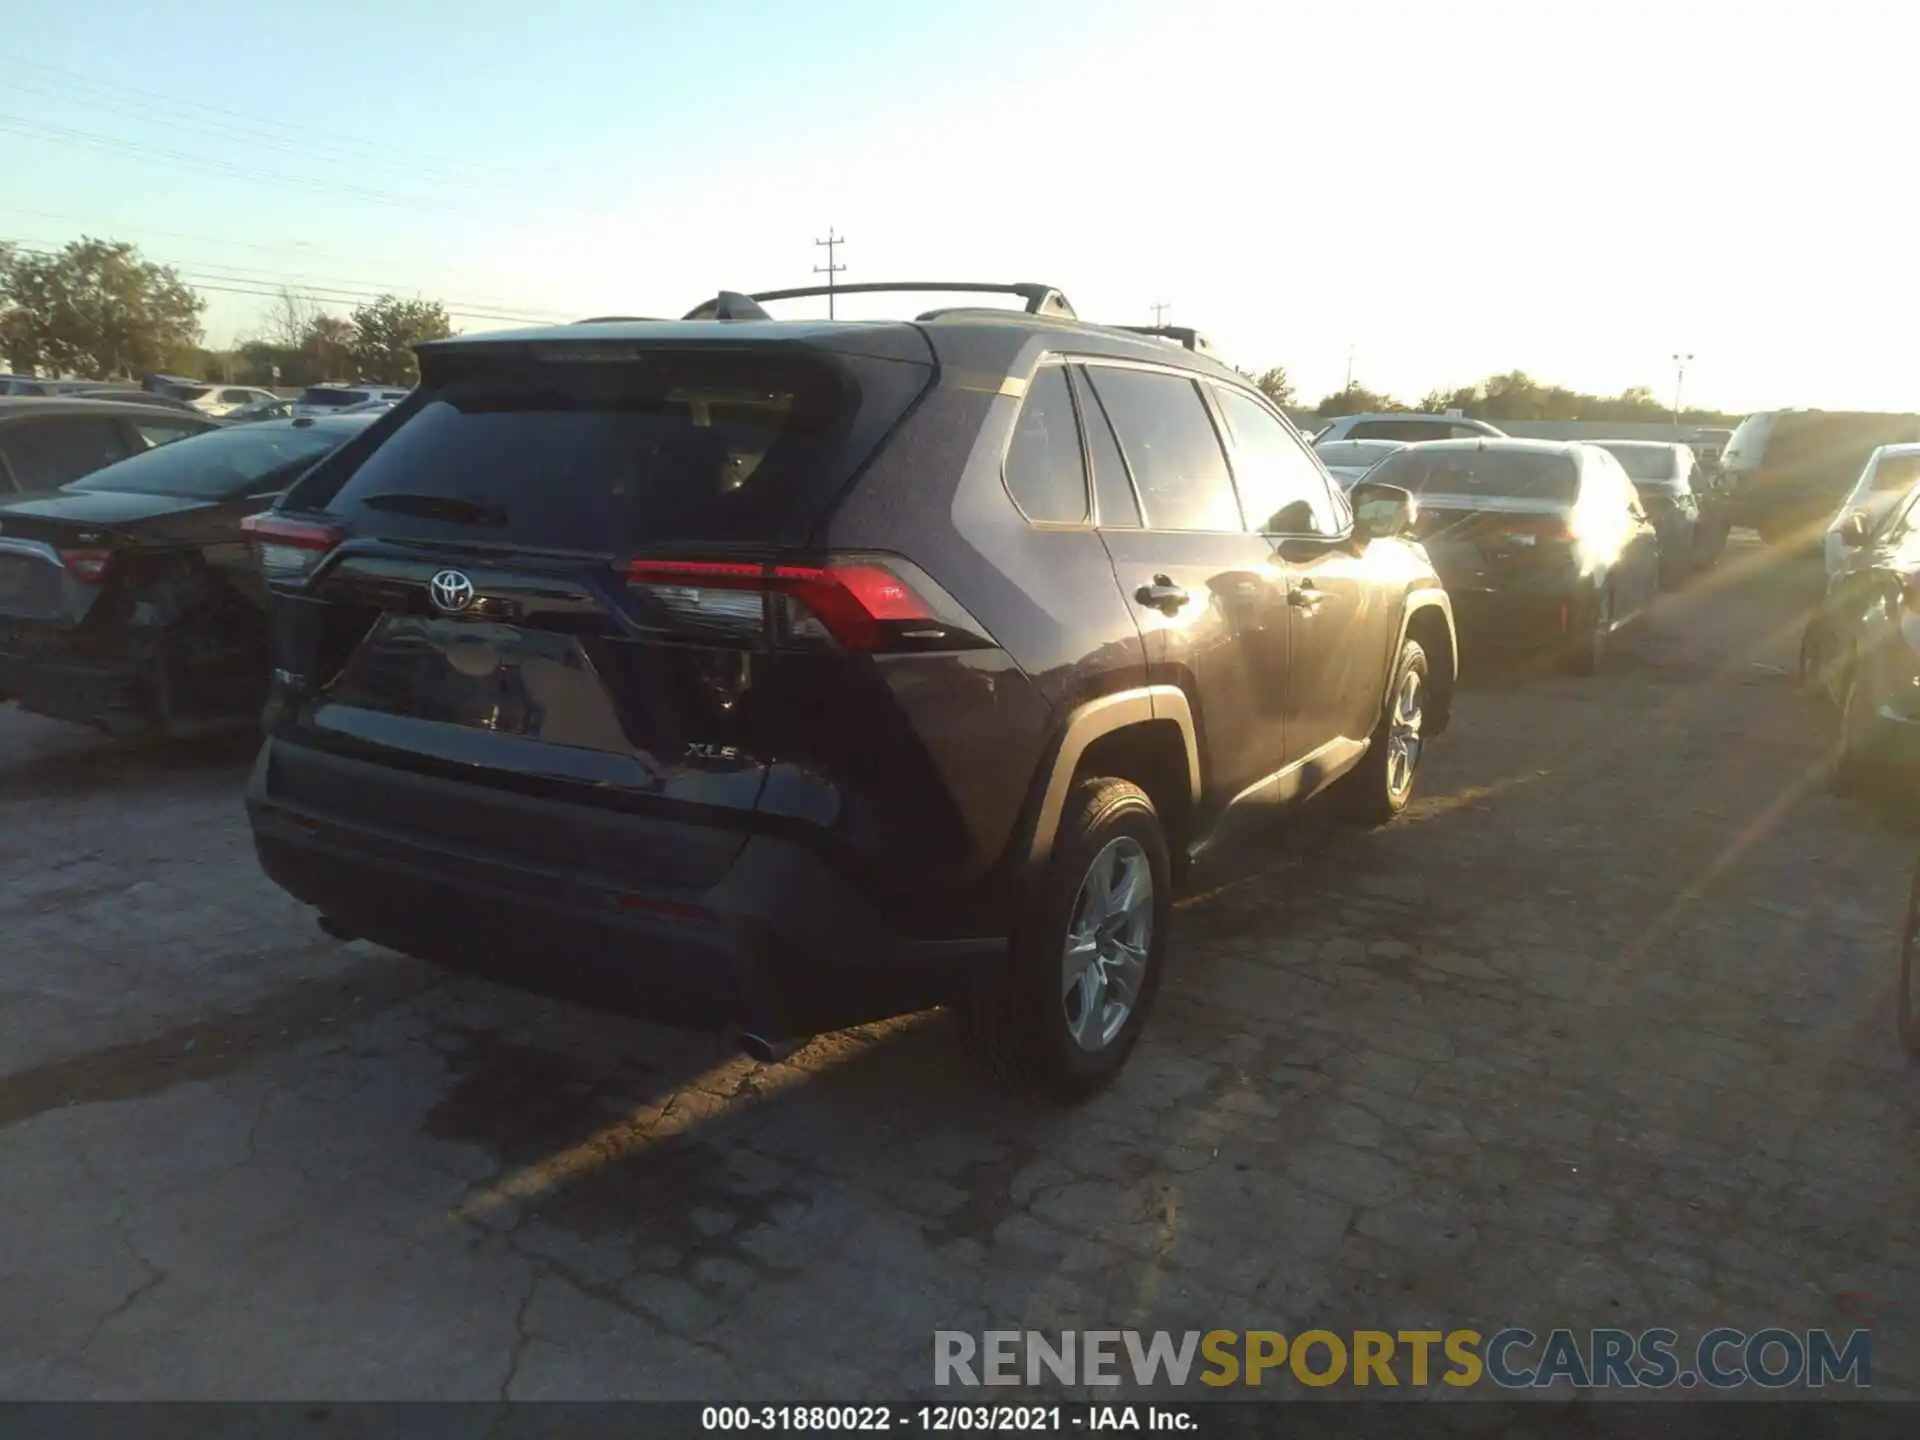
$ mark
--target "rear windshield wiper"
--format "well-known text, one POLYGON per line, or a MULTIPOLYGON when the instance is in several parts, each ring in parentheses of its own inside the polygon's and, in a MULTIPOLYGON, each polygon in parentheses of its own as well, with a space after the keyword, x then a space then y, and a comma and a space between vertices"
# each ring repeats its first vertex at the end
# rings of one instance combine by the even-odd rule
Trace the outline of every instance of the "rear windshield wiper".
POLYGON ((507 520, 505 509, 460 497, 399 492, 363 496, 360 503, 370 508, 387 510, 460 524, 485 525, 504 525, 507 520))

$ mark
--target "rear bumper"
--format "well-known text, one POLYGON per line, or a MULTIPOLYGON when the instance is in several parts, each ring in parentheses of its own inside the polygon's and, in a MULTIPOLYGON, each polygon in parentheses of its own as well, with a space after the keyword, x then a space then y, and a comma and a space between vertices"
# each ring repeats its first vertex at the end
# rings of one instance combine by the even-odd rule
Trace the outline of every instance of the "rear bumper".
POLYGON ((0 698, 13 698, 25 710, 74 723, 116 728, 149 724, 156 718, 152 665, 136 659, 87 659, 50 649, 31 654, 0 648, 0 698))
MULTIPOLYGON (((594 1006, 695 1028, 737 1027, 774 1038, 795 1037, 938 1004, 980 966, 1005 953, 1005 938, 909 939, 889 930, 870 903, 817 855, 793 841, 755 834, 717 883, 696 891, 651 889, 643 876, 619 885, 581 875, 557 855, 553 869, 477 853, 286 802, 269 792, 275 739, 266 741, 246 796, 258 856, 269 878, 352 934, 457 971, 594 1006)), ((402 788, 421 783, 409 774, 330 756, 326 763, 357 769, 359 778, 402 788)))
POLYGON ((1455 618, 1463 638, 1498 645, 1533 645, 1550 643, 1578 630, 1595 605, 1598 592, 1593 583, 1572 576, 1562 581, 1495 587, 1449 586, 1455 618))

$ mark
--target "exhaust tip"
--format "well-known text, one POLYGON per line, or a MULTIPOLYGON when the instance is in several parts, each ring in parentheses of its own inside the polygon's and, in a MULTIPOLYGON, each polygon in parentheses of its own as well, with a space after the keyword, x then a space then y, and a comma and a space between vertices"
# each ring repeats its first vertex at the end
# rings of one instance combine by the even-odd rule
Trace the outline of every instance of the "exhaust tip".
POLYGON ((806 1043, 804 1039, 774 1040, 752 1033, 742 1033, 738 1039, 738 1046, 745 1055, 761 1064, 778 1064, 787 1059, 806 1043))
POLYGON ((336 941, 349 942, 359 938, 333 918, 324 914, 317 917, 317 927, 325 934, 336 941))

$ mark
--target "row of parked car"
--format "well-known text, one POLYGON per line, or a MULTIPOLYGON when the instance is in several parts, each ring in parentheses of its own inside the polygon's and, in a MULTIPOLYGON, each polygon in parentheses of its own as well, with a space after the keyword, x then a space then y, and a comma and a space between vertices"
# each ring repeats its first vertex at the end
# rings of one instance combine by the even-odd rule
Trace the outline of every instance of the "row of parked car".
POLYGON ((1420 497, 1416 530, 1459 610, 1474 617, 1479 638, 1556 646, 1573 674, 1592 674, 1611 634, 1638 617, 1660 590, 1676 587, 1720 559, 1734 519, 1731 494, 1715 461, 1678 441, 1618 439, 1563 441, 1516 438, 1472 417, 1399 412, 1341 417, 1315 435, 1314 450, 1340 484, 1390 484, 1420 497))
POLYGON ((609 319, 423 344, 420 387, 386 413, 231 424, 140 451, 44 494, 0 504, 0 689, 32 709, 131 731, 231 712, 260 716, 265 736, 246 799, 261 865, 336 938, 365 938, 465 972, 681 1023, 733 1026, 749 1054, 773 1060, 818 1031, 944 1002, 1001 1076, 1064 1098, 1091 1093, 1124 1065, 1163 978, 1175 887, 1249 826, 1321 796, 1363 825, 1395 817, 1453 709, 1461 624, 1557 650, 1581 673, 1690 550, 1656 519, 1638 451, 1471 434, 1398 448, 1344 484, 1287 418, 1191 330, 1089 325, 1052 286, 957 286, 1017 296, 1022 312, 951 306, 893 322, 780 322, 764 305, 821 291, 718 295, 678 321, 609 319))

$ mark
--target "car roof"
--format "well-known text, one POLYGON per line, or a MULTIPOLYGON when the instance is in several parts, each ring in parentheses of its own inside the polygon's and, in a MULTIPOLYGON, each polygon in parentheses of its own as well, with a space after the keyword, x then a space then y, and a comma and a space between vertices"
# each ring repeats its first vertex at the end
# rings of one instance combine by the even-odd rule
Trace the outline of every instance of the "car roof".
POLYGON ((1592 448, 1596 442, 1562 440, 1507 436, 1473 436, 1421 442, 1406 447, 1423 451, 1463 451, 1483 449, 1530 453, 1574 455, 1584 448, 1592 448))
POLYGON ((1896 455, 1901 456, 1920 454, 1920 442, 1900 442, 1886 444, 1878 448, 1878 453, 1883 457, 1896 455))
POLYGON ((883 345, 913 335, 921 337, 920 347, 942 335, 997 339, 1022 344, 1034 338, 1060 341, 1059 351, 1168 364, 1249 387, 1251 382, 1206 351, 1189 349, 1153 335, 1058 316, 1029 314, 1009 309, 959 307, 911 319, 845 320, 836 319, 670 320, 615 319, 456 336, 424 343, 417 348, 422 356, 481 351, 489 347, 560 344, 689 346, 711 344, 808 344, 845 349, 862 348, 860 340, 883 345))
POLYGON ((360 414, 278 418, 254 422, 242 427, 232 427, 233 432, 254 433, 279 430, 317 430, 323 433, 334 431, 359 431, 381 416, 364 412, 360 414))
POLYGON ((85 395, 60 395, 56 396, 0 396, 0 420, 16 418, 30 413, 136 415, 151 418, 156 410, 165 410, 176 415, 195 413, 149 402, 91 398, 85 395))
POLYGON ((1676 440, 1668 441, 1633 438, 1599 438, 1580 442, 1598 445, 1608 448, 1619 447, 1628 447, 1654 449, 1688 448, 1686 442, 1676 440))

